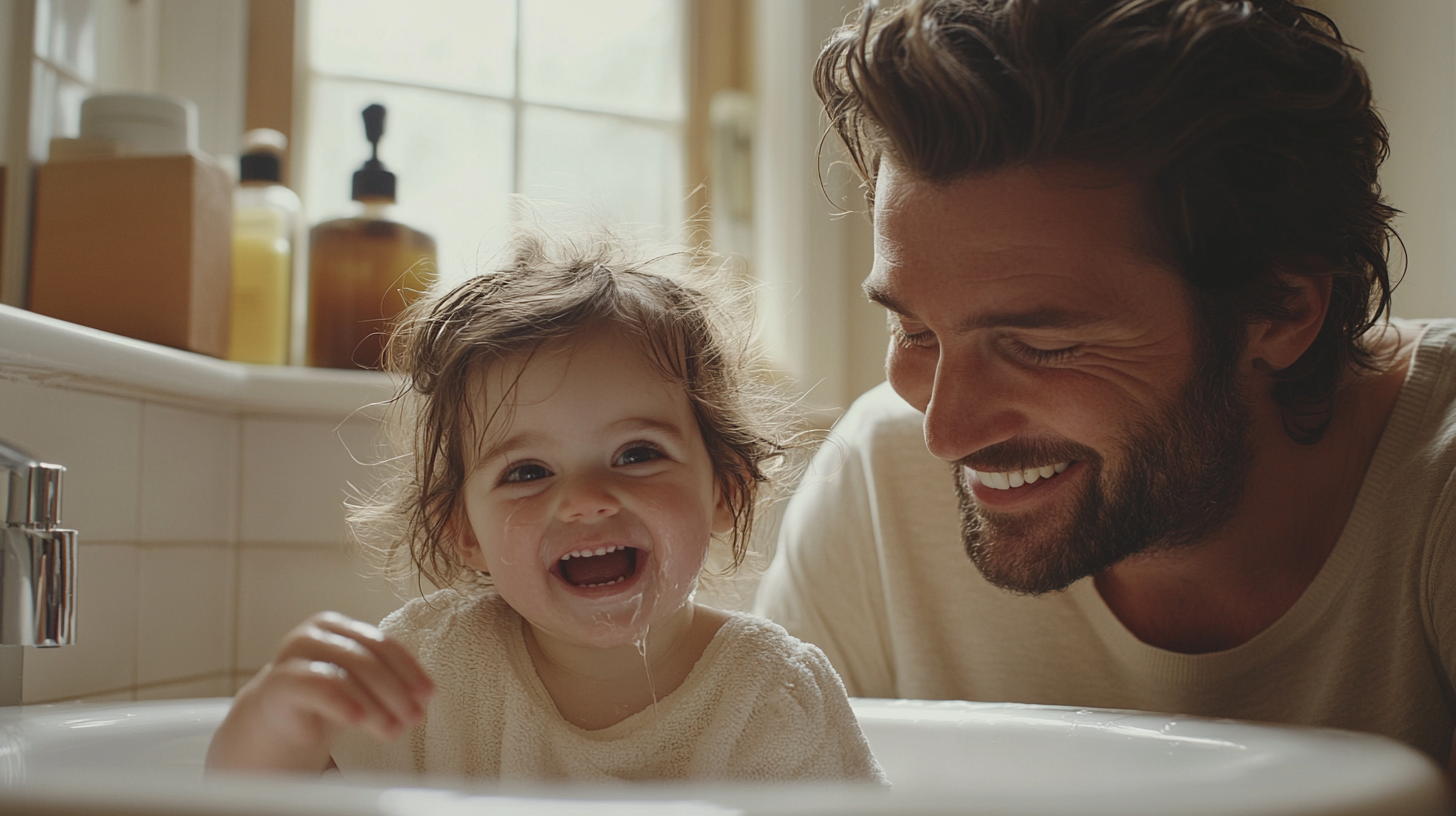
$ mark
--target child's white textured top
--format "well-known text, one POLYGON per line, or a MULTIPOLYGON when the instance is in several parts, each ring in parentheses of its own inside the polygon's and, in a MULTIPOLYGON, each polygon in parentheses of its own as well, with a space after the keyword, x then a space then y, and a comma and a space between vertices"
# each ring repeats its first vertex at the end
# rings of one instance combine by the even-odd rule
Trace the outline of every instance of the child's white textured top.
POLYGON ((437 687, 424 720, 394 742, 382 745, 363 732, 351 732, 332 745, 332 756, 343 772, 409 773, 509 780, 661 780, 670 779, 768 781, 843 780, 886 781, 855 720, 841 681, 819 648, 795 639, 769 620, 736 612, 725 622, 681 686, 655 705, 605 729, 586 731, 563 720, 537 676, 525 644, 520 616, 494 593, 472 596, 445 590, 411 602, 385 619, 380 627, 415 652, 437 687))

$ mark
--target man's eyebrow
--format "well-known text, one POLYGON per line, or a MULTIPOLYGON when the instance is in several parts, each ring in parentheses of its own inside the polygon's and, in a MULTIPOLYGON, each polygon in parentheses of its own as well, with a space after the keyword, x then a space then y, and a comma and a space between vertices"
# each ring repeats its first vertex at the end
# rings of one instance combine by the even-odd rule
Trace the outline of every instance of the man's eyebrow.
POLYGON ((869 300, 895 313, 908 316, 912 313, 906 308, 878 281, 872 278, 867 278, 861 285, 863 292, 869 300))
MULTIPOLYGON (((1064 329, 1084 327, 1105 320, 1103 316, 1077 310, 1057 307, 1047 307, 1028 311, 979 314, 965 320, 957 328, 962 331, 969 331, 996 328, 1038 329, 1064 329)), ((868 278, 862 285, 863 291, 870 300, 895 313, 904 316, 912 316, 914 312, 903 304, 877 281, 868 278)))

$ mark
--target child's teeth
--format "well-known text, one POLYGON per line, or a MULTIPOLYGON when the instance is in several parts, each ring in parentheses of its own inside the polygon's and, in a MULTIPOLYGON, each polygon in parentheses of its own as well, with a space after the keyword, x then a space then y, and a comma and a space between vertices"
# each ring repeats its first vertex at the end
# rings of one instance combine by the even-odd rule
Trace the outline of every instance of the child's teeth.
POLYGON ((609 545, 611 546, 599 547, 594 550, 588 549, 584 549, 567 553, 560 558, 561 562, 574 557, 579 558, 604 555, 625 548, 615 545, 609 545))

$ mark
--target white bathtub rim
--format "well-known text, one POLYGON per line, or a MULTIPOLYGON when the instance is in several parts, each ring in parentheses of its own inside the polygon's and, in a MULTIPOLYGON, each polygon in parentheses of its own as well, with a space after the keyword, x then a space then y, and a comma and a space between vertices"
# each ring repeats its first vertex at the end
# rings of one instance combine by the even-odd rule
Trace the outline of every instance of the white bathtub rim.
MULTIPOLYGON (((1134 740, 1156 726, 1181 745, 1229 742, 1232 734, 1245 741, 1244 751, 1252 765, 1233 764, 1194 780, 1192 797, 1152 778, 1113 780, 1102 786, 1082 779, 1073 797, 1051 785, 1031 790, 1011 784, 967 786, 960 780, 912 789, 902 786, 892 793, 893 811, 932 814, 959 812, 1125 814, 1182 813, 1187 814, 1450 813, 1443 774, 1426 756, 1384 737, 1327 729, 1297 728, 1123 711, 1011 704, 860 699, 853 702, 871 736, 908 721, 945 732, 967 728, 1062 729, 1069 734, 1120 734, 1134 740), (1291 740, 1309 749, 1306 760, 1292 763, 1267 752, 1271 745, 1291 740), (1218 798, 1199 798, 1202 788, 1220 789, 1218 798), (1336 773, 1322 773, 1321 762, 1330 762, 1336 773), (1297 783, 1281 790, 1276 780, 1297 783)), ((457 789, 459 796, 559 796, 566 789, 574 796, 677 798, 724 803, 756 813, 874 813, 885 809, 877 791, 799 785, 767 793, 736 786, 661 784, 633 785, 628 791, 582 787, 506 788, 441 779, 429 781, 457 789)), ((22 733, 26 750, 46 752, 81 729, 107 724, 139 732, 188 719, 199 724, 218 721, 230 701, 224 698, 120 704, 61 704, 0 709, 0 735, 22 733)), ((38 771, 10 790, 0 791, 0 805, 17 796, 83 796, 96 785, 112 794, 131 785, 138 797, 151 788, 169 787, 173 795, 207 799, 222 790, 257 788, 237 779, 209 786, 195 780, 179 787, 177 774, 111 774, 91 767, 87 789, 77 788, 75 771, 53 776, 38 771), (145 780, 150 776, 171 781, 165 786, 145 780)), ((329 808, 330 797, 348 796, 351 812, 392 812, 376 800, 388 786, 419 787, 420 780, 380 778, 342 794, 316 782, 301 783, 319 807, 329 808), (376 801, 372 809, 358 810, 363 800, 376 801), (361 800, 358 790, 374 790, 361 800)))

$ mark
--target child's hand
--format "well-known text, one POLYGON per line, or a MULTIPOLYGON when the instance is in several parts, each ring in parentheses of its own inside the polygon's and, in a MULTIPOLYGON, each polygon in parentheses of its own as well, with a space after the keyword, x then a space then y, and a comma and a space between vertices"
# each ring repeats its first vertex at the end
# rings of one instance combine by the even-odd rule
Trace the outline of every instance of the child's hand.
POLYGON ((211 741, 206 768, 321 772, 330 765, 329 745, 333 736, 344 728, 363 728, 382 741, 392 740, 423 717, 425 704, 435 690, 429 678, 406 648, 374 627, 330 611, 311 617, 284 637, 273 660, 239 691, 230 710, 211 741))

